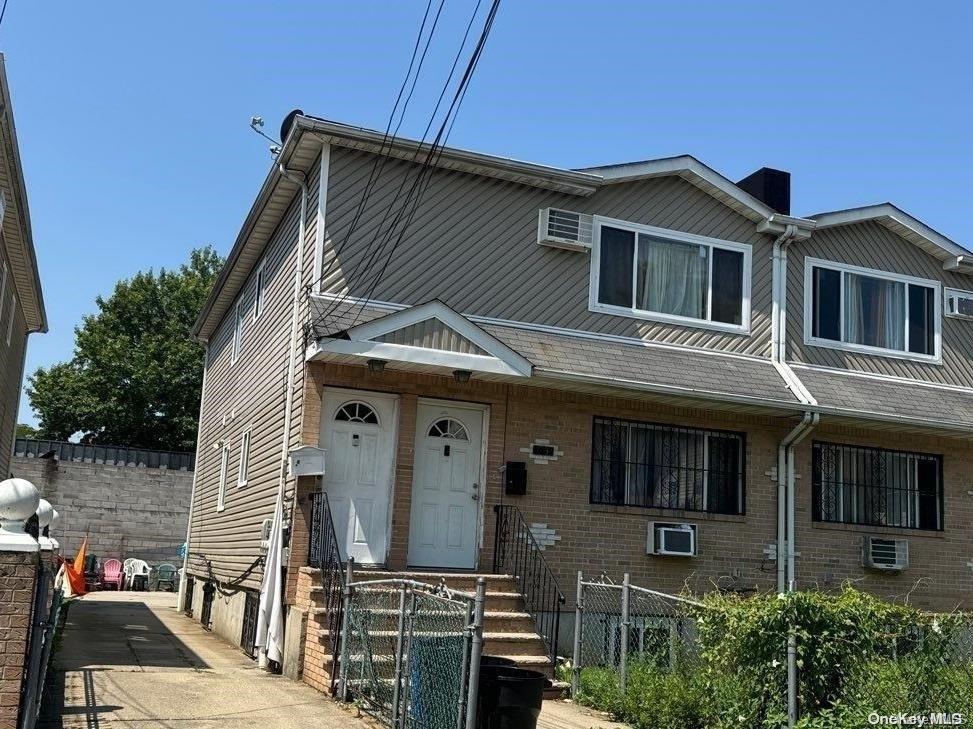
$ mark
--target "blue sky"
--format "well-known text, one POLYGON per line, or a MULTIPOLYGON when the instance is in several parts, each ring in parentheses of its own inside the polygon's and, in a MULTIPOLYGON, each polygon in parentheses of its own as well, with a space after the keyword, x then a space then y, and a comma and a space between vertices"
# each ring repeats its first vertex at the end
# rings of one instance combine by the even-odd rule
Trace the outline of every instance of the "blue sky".
MULTIPOLYGON (((793 172, 794 213, 804 214, 891 200, 958 242, 973 247, 970 206, 973 177, 972 3, 856 2, 605 2, 504 0, 492 36, 449 142, 455 146, 561 166, 574 167, 691 153, 734 180, 765 164, 793 172)), ((262 114, 272 135, 292 107, 336 120, 383 129, 406 67, 426 0, 226 2, 88 2, 10 0, 0 37, 9 75, 51 332, 31 338, 26 371, 71 357, 74 326, 117 281, 141 269, 178 266, 192 247, 210 243, 226 254, 271 162, 266 143, 247 128, 250 115, 262 114)), ((474 2, 448 0, 403 133, 421 133, 474 2)), ((20 420, 33 421, 25 397, 20 420)))

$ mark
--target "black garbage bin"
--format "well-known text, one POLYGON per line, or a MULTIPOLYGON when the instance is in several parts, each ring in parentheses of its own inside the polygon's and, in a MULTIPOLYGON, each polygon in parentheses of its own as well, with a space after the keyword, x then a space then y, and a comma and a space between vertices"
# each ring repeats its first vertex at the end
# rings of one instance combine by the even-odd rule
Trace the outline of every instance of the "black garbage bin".
MULTIPOLYGON (((544 674, 507 665, 499 665, 492 660, 485 663, 481 662, 477 716, 477 729, 535 729, 541 709, 544 688, 548 685, 548 679, 544 674)), ((505 659, 499 660, 514 663, 505 659)))

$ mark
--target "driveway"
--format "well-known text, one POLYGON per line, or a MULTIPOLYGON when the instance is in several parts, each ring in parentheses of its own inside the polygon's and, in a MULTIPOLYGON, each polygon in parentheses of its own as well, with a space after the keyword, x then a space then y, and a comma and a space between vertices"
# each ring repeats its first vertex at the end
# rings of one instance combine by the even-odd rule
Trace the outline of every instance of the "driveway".
POLYGON ((61 648, 55 658, 56 678, 40 726, 46 729, 107 729, 190 728, 195 729, 259 727, 263 729, 363 729, 370 726, 306 685, 263 672, 237 648, 230 646, 175 610, 176 596, 170 593, 102 592, 89 594, 70 606, 61 648))

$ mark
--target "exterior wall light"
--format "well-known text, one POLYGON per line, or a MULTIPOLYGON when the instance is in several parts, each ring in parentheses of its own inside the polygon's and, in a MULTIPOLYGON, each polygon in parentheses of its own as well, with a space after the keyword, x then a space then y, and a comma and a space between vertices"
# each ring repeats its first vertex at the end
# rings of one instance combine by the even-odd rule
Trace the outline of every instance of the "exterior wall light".
POLYGON ((383 373, 386 365, 386 361, 381 359, 369 359, 367 362, 368 369, 371 374, 379 375, 383 373))
POLYGON ((469 382, 472 376, 472 372, 468 370, 462 370, 458 369, 453 371, 453 377, 455 381, 459 383, 464 384, 469 382))

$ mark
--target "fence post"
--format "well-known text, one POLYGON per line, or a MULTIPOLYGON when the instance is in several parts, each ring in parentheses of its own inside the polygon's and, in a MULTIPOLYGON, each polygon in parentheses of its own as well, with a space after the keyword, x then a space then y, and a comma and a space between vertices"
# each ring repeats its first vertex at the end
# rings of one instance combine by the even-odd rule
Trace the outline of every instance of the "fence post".
POLYGON ((407 584, 403 582, 399 596, 399 607, 397 623, 396 644, 392 708, 392 727, 397 726, 400 708, 403 653, 405 621, 407 584))
POLYGON ((477 580, 473 614, 472 637, 469 672, 466 717, 466 729, 475 729, 477 722, 480 663, 482 655, 484 613, 485 607, 486 579, 480 576, 477 580))
POLYGON ((796 632, 792 622, 788 628, 787 651, 787 682, 788 718, 788 728, 793 729, 798 719, 797 696, 797 676, 796 653, 796 632))
POLYGON ((628 658, 630 598, 630 573, 624 573, 623 578, 621 603, 620 646, 619 687, 622 694, 624 695, 626 691, 627 679, 627 668, 628 658))
POLYGON ((339 684, 339 700, 346 702, 348 698, 347 684, 349 657, 349 626, 354 575, 354 559, 350 556, 347 561, 346 572, 346 578, 344 588, 342 624, 341 633, 341 641, 339 673, 340 677, 339 684))
POLYGON ((579 690, 580 677, 580 673, 583 608, 583 594, 584 590, 583 581, 583 573, 579 570, 577 574, 576 599, 575 619, 573 649, 572 676, 572 698, 576 698, 579 690))
POLYGON ((416 612, 416 593, 409 585, 405 585, 409 598, 409 606, 407 616, 404 654, 409 656, 410 660, 404 662, 402 688, 404 706, 399 715, 399 727, 406 729, 409 725, 409 718, 408 714, 411 677, 412 642, 416 612))

